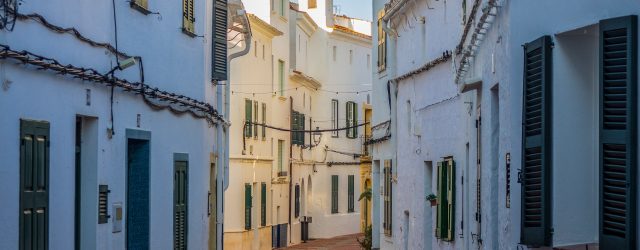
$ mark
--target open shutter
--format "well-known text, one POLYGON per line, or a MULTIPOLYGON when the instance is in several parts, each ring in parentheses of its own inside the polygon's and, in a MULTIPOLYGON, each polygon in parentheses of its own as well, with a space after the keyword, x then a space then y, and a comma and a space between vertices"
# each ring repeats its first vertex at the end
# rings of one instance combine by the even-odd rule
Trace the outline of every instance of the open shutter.
POLYGON ((195 30, 194 23, 195 25, 194 8, 194 0, 183 0, 183 31, 188 34, 192 36, 195 34, 195 30))
POLYGON ((300 213, 300 185, 296 184, 295 189, 295 214, 294 212, 295 218, 298 218, 300 213))
POLYGON ((228 71, 227 48, 227 0, 214 0, 213 27, 212 34, 213 38, 212 47, 212 80, 221 81, 227 80, 228 71))
POLYGON ((332 175, 332 186, 331 184, 332 189, 331 193, 332 197, 332 203, 331 201, 332 207, 332 213, 338 213, 338 176, 336 175, 332 175))
MULTIPOLYGON (((262 103, 262 124, 266 125, 266 107, 266 103, 262 103)), ((262 140, 266 140, 266 127, 264 126, 262 126, 262 140)))
POLYGON ((174 249, 187 249, 187 194, 188 183, 187 174, 187 161, 177 160, 174 163, 174 249))
POLYGON ((266 226, 266 214, 267 216, 266 210, 267 192, 266 188, 266 184, 267 183, 263 182, 261 184, 261 226, 266 226))
POLYGON ((250 138, 252 135, 252 127, 251 123, 252 119, 252 101, 248 99, 245 99, 245 123, 246 123, 244 128, 245 132, 245 137, 250 138))
POLYGON ((251 184, 246 183, 245 186, 245 230, 250 230, 251 228, 251 213, 252 201, 251 188, 251 184))
MULTIPOLYGON (((346 123, 346 127, 350 127, 351 125, 351 113, 352 111, 351 106, 351 102, 346 102, 346 106, 345 113, 346 117, 345 118, 346 123)), ((346 136, 347 138, 351 138, 351 131, 350 129, 346 129, 346 136)))
POLYGON ((523 179, 521 200, 522 204, 521 219, 521 243, 530 246, 548 246, 550 242, 551 209, 550 200, 551 146, 551 78, 551 38, 546 35, 524 46, 523 116, 523 156, 522 160, 523 168, 523 179))
MULTIPOLYGON (((358 123, 358 107, 357 103, 353 103, 352 105, 353 109, 353 113, 352 124, 351 126, 356 126, 358 123)), ((358 134, 358 127, 354 127, 353 129, 352 127, 352 134, 353 138, 357 138, 358 134)))
POLYGON ((449 187, 448 182, 448 166, 447 162, 439 162, 438 165, 439 172, 438 175, 439 179, 438 188, 438 198, 439 196, 438 205, 438 221, 437 225, 440 229, 440 238, 444 240, 449 240, 449 195, 448 191, 449 187))
POLYGON ((637 45, 637 16, 628 16, 600 21, 600 121, 600 221, 600 249, 636 249, 636 200, 637 136, 636 128, 637 110, 637 45))
MULTIPOLYGON (((305 130, 306 123, 305 122, 305 115, 301 113, 299 115, 299 129, 301 130, 305 130)), ((303 132, 299 132, 298 135, 300 145, 305 145, 305 133, 303 132)))
POLYGON ((442 218, 442 208, 444 200, 443 196, 442 187, 443 171, 442 162, 438 162, 437 165, 437 199, 436 214, 437 212, 436 219, 436 238, 442 238, 443 235, 442 230, 441 224, 442 218))

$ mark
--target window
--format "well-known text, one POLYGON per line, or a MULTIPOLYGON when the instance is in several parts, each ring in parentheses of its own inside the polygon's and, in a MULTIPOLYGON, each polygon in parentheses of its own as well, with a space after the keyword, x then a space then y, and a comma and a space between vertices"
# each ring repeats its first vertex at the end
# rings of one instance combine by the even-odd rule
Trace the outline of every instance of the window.
POLYGON ((379 72, 384 71, 386 68, 386 57, 387 53, 386 48, 386 34, 384 30, 383 29, 382 25, 384 25, 383 18, 385 14, 385 12, 383 8, 378 14, 378 19, 377 23, 378 29, 378 64, 377 62, 378 70, 379 72))
POLYGON ((174 156, 174 228, 174 249, 187 249, 188 208, 188 155, 184 154, 176 154, 174 156))
POLYGON ((317 0, 308 0, 308 8, 310 9, 317 8, 317 0))
MULTIPOLYGON (((338 117, 339 113, 338 114, 339 106, 339 101, 335 99, 333 99, 332 102, 332 129, 338 129, 339 127, 339 121, 338 117)), ((339 131, 332 131, 332 136, 334 137, 338 137, 339 135, 339 131)))
POLYGON ((195 36, 195 25, 194 6, 194 1, 196 0, 183 0, 183 32, 191 36, 195 36))
MULTIPOLYGON (((292 114, 291 124, 291 128, 294 130, 305 130, 305 115, 301 113, 294 111, 292 114)), ((305 133, 303 132, 293 132, 292 135, 292 144, 297 145, 303 146, 305 142, 305 133)))
POLYGON ((638 61, 637 15, 602 20, 599 22, 600 44, 600 77, 599 81, 600 95, 599 101, 600 111, 600 188, 600 209, 599 214, 600 232, 600 249, 637 249, 637 206, 637 137, 637 97, 638 61))
POLYGON ((335 46, 332 47, 333 51, 332 49, 333 57, 333 61, 336 61, 337 53, 337 47, 335 46))
POLYGON ((258 113, 259 109, 258 105, 258 101, 254 101, 254 106, 253 111, 254 109, 253 118, 253 123, 254 129, 253 127, 254 134, 253 132, 254 139, 258 139, 258 121, 259 115, 258 113))
POLYGON ((284 61, 280 60, 278 62, 279 88, 279 90, 280 96, 284 96, 284 67, 285 69, 284 61))
POLYGON ((334 213, 338 213, 338 175, 332 175, 331 178, 332 178, 331 185, 331 213, 336 214, 334 213))
POLYGON ((245 207, 244 211, 245 215, 245 230, 250 230, 252 225, 251 219, 252 219, 251 215, 252 201, 252 188, 251 184, 247 183, 245 183, 245 207))
MULTIPOLYGON (((267 107, 266 108, 266 103, 262 103, 262 121, 261 121, 263 125, 266 125, 266 115, 267 115, 266 111, 267 107)), ((262 140, 265 141, 266 139, 266 127, 264 126, 262 126, 262 140)))
POLYGON ((355 200, 354 193, 354 175, 348 175, 348 197, 347 195, 348 201, 348 211, 349 213, 354 212, 354 206, 355 200))
POLYGON ((358 119, 357 108, 357 104, 354 102, 350 101, 346 103, 346 125, 349 129, 346 130, 346 134, 347 138, 351 138, 352 139, 357 138, 358 130, 357 125, 358 119))
POLYGON ((211 54, 212 58, 211 68, 212 74, 212 80, 219 81, 227 80, 228 74, 228 55, 227 38, 227 19, 228 15, 227 10, 227 0, 214 0, 213 6, 217 6, 213 10, 213 19, 211 36, 216 38, 212 40, 212 50, 211 54))
POLYGON ((294 204, 295 202, 295 207, 294 214, 295 218, 298 218, 300 214, 300 186, 301 185, 297 184, 295 186, 295 199, 294 204))
POLYGON ((261 226, 266 226, 266 219, 267 213, 266 209, 267 195, 267 187, 265 182, 262 182, 261 185, 261 226))
POLYGON ((287 0, 280 0, 279 3, 280 1, 279 10, 279 15, 283 17, 285 16, 285 13, 287 0))
POLYGON ((244 133, 245 137, 250 138, 252 135, 252 127, 251 123, 252 119, 252 101, 248 99, 245 99, 245 120, 244 133))
POLYGON ((450 156, 443 161, 438 163, 437 194, 437 200, 438 200, 436 212, 437 212, 436 225, 436 237, 446 241, 453 241, 455 238, 454 231, 455 233, 455 208, 454 204, 455 200, 455 163, 450 156))
POLYGON ((549 208, 551 204, 550 196, 551 160, 551 147, 550 142, 551 130, 551 112, 545 112, 551 110, 551 91, 552 87, 550 70, 551 66, 551 37, 545 36, 524 45, 524 60, 525 58, 523 89, 524 87, 522 126, 523 131, 522 146, 523 153, 522 174, 523 179, 521 201, 521 242, 527 245, 546 246, 550 245, 551 216, 549 208))
POLYGON ((384 179, 383 194, 384 206, 383 210, 384 214, 383 219, 383 225, 384 233, 387 237, 392 235, 392 160, 385 160, 383 169, 384 179))
POLYGON ((278 140, 278 146, 277 150, 278 156, 277 165, 278 163, 278 176, 285 176, 286 174, 286 172, 284 170, 284 164, 283 160, 284 154, 284 141, 282 140, 278 140))

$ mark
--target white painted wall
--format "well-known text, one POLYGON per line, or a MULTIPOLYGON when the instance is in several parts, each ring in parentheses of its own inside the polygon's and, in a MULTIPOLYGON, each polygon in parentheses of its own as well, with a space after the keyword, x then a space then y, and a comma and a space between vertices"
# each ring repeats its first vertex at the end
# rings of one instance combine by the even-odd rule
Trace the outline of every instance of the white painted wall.
MULTIPOLYGON (((3 60, 0 66, 0 82, 11 81, 9 87, 0 91, 0 112, 3 116, 0 125, 1 148, 0 157, 7 163, 0 171, 0 196, 6 201, 0 209, 0 249, 17 249, 19 245, 18 215, 19 205, 19 118, 45 120, 51 123, 50 172, 49 195, 49 249, 72 249, 74 225, 74 131, 76 114, 97 117, 98 134, 97 169, 98 184, 108 184, 110 189, 109 203, 125 202, 126 156, 125 129, 151 131, 150 194, 150 246, 154 249, 170 249, 173 244, 172 200, 173 188, 173 152, 189 153, 189 211, 188 245, 194 248, 205 248, 208 243, 207 193, 209 184, 209 155, 213 150, 215 127, 210 127, 205 121, 188 116, 177 116, 167 111, 154 111, 143 103, 140 96, 116 90, 113 104, 115 133, 112 139, 107 138, 109 123, 109 103, 110 89, 105 86, 37 70, 3 60), (91 106, 85 105, 85 89, 91 89, 91 106), (136 114, 141 114, 140 128, 136 127, 136 114)), ((119 49, 127 54, 142 56, 144 60, 146 83, 154 87, 181 94, 213 104, 215 93, 210 82, 210 39, 188 37, 180 31, 182 10, 180 4, 150 1, 149 9, 162 13, 162 20, 156 15, 144 15, 129 7, 129 3, 117 1, 119 49)), ((92 47, 75 39, 71 35, 54 33, 33 21, 18 21, 13 32, 1 31, 0 41, 16 50, 26 50, 78 66, 91 67, 105 73, 115 65, 114 57, 103 49, 92 47)), ((40 3, 22 2, 19 11, 23 13, 39 13, 52 23, 64 27, 75 27, 85 36, 99 42, 114 43, 112 7, 111 2, 93 3, 79 3, 59 0, 40 3)), ((106 224, 94 225, 97 229, 95 249, 125 249, 125 229, 119 233, 112 233, 112 220, 106 224)), ((211 33, 211 3, 195 0, 196 34, 206 36, 211 33)), ((116 76, 138 82, 138 72, 134 67, 121 72, 116 72, 116 76)), ((97 190, 97 186, 85 188, 97 190)))

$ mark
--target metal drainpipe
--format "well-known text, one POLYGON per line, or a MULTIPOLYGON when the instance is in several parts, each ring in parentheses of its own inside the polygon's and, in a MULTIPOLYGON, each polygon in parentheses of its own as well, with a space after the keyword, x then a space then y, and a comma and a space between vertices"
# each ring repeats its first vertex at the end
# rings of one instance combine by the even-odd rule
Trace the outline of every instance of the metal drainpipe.
POLYGON ((292 187, 293 177, 292 168, 293 170, 292 163, 292 155, 293 157, 292 151, 293 145, 292 141, 293 137, 293 132, 291 132, 292 128, 291 121, 293 121, 293 97, 290 97, 290 149, 289 147, 290 156, 289 160, 290 164, 289 165, 289 196, 288 209, 289 239, 289 243, 293 242, 292 241, 292 234, 293 236, 292 230, 293 228, 291 215, 292 215, 291 211, 292 203, 291 194, 292 196, 292 187))
MULTIPOLYGON (((217 129, 216 145, 218 145, 218 149, 223 143, 225 147, 221 150, 217 150, 223 152, 223 157, 218 156, 217 175, 218 176, 217 186, 222 188, 218 188, 218 198, 222 197, 221 202, 221 206, 217 208, 217 236, 220 240, 217 243, 217 249, 224 249, 223 240, 224 242, 224 215, 224 191, 228 190, 229 182, 229 142, 230 138, 229 133, 229 128, 230 124, 223 124, 222 129, 217 129), (221 175, 224 178, 219 178, 221 175)), ((247 17, 243 14, 244 17, 242 21, 246 28, 244 33, 246 44, 245 48, 241 51, 228 56, 228 64, 230 64, 233 59, 243 56, 249 53, 251 46, 251 38, 250 25, 247 17)), ((225 95, 224 96, 224 112, 223 114, 226 120, 230 122, 230 74, 230 70, 227 70, 227 80, 224 86, 225 95)), ((221 85, 218 85, 216 104, 219 110, 221 110, 223 96, 222 95, 221 85)))

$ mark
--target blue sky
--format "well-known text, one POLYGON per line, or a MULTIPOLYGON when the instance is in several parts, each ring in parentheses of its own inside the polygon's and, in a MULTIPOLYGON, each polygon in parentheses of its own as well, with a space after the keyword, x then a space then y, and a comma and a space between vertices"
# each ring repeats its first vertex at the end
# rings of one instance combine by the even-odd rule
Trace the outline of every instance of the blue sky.
POLYGON ((371 21, 372 11, 372 0, 334 0, 334 5, 338 5, 340 9, 340 13, 348 16, 367 20, 371 21))

